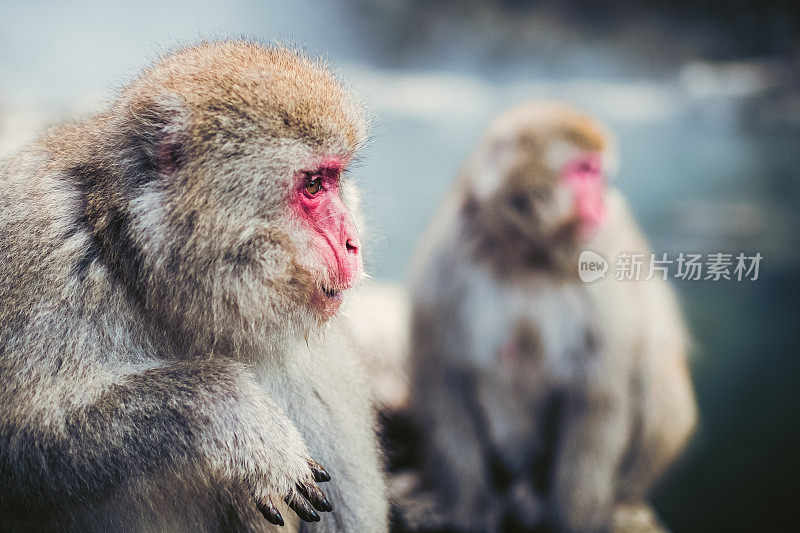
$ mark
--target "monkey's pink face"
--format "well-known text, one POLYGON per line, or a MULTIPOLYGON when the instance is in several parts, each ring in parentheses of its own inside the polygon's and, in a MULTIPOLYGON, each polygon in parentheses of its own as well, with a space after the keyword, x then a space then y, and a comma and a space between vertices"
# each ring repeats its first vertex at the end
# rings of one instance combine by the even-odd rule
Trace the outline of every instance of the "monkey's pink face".
POLYGON ((593 238, 606 221, 606 174, 603 165, 603 153, 570 146, 567 151, 560 149, 551 157, 544 156, 538 151, 524 146, 514 156, 512 164, 503 169, 501 160, 499 164, 501 171, 490 170, 483 176, 490 185, 497 175, 500 179, 496 188, 474 189, 468 194, 464 204, 464 211, 468 234, 474 244, 476 257, 485 259, 500 271, 515 271, 526 272, 535 267, 564 261, 593 238))
POLYGON ((340 190, 340 175, 345 163, 338 158, 326 158, 313 170, 300 172, 296 175, 294 187, 291 198, 291 208, 311 235, 309 245, 311 251, 321 264, 316 286, 309 305, 325 319, 330 318, 338 309, 341 303, 344 290, 351 288, 361 275, 362 263, 358 233, 349 211, 342 198, 340 190))
POLYGON ((577 221, 581 240, 590 240, 605 221, 606 213, 603 193, 604 189, 604 180, 601 154, 594 152, 584 152, 570 159, 563 169, 561 181, 572 196, 572 212, 577 221))

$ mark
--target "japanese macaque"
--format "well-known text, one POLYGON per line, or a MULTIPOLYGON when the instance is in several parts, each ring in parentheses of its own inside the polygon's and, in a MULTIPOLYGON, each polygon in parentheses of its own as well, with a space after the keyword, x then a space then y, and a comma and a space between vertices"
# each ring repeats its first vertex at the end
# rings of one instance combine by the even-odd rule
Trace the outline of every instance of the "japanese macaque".
POLYGON ((685 357, 686 336, 674 295, 663 279, 618 282, 611 277, 585 285, 578 278, 579 252, 589 248, 611 261, 620 251, 647 253, 647 247, 620 194, 607 183, 614 170, 614 151, 610 135, 595 121, 561 104, 534 103, 508 111, 493 122, 450 192, 429 232, 416 265, 412 299, 411 402, 427 438, 425 454, 427 482, 438 491, 453 529, 467 531, 527 530, 537 527, 558 531, 601 531, 615 529, 615 509, 636 507, 684 445, 696 421, 695 403, 685 357))
POLYGON ((387 505, 366 374, 349 349, 344 323, 336 316, 345 292, 363 276, 355 188, 343 177, 347 166, 365 140, 367 126, 361 105, 325 67, 291 50, 237 41, 199 44, 166 57, 124 89, 108 111, 78 124, 59 127, 2 164, 0 177, 0 529, 100 531, 258 531, 282 525, 303 529, 303 521, 319 521, 314 531, 385 532, 387 505))

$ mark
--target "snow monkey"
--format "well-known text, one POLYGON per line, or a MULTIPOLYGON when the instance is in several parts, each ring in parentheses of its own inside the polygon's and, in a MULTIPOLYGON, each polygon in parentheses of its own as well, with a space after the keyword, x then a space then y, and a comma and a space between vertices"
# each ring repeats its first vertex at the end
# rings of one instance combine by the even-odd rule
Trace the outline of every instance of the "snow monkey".
POLYGON ((202 43, 163 58, 123 90, 108 110, 81 123, 59 127, 0 166, 0 530, 182 531, 261 530, 284 525, 304 529, 297 517, 317 523, 314 531, 385 532, 387 504, 366 377, 347 346, 337 314, 345 292, 363 276, 353 185, 343 176, 347 166, 365 140, 367 126, 360 104, 324 66, 290 49, 234 41, 202 43))
POLYGON ((612 274, 589 285, 578 278, 579 252, 591 249, 611 261, 620 251, 647 253, 647 246, 619 193, 608 184, 615 156, 610 136, 599 124, 582 114, 558 103, 533 103, 507 111, 491 124, 438 213, 416 263, 413 300, 411 400, 428 438, 425 450, 426 474, 448 508, 455 529, 471 531, 525 530, 536 526, 558 531, 600 531, 613 529, 614 507, 643 502, 648 490, 683 447, 695 424, 695 403, 685 357, 686 337, 674 294, 658 275, 649 281, 615 281, 612 274))

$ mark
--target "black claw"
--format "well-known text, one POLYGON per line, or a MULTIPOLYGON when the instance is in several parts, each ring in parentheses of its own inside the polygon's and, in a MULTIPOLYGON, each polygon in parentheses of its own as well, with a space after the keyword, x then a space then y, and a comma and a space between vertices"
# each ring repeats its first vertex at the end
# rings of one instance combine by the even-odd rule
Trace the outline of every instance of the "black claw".
POLYGON ((303 520, 307 522, 316 522, 320 521, 320 517, 308 503, 298 498, 293 498, 287 497, 285 500, 289 507, 294 510, 297 515, 303 520))
POLYGON ((325 482, 330 481, 331 477, 327 471, 320 464, 313 460, 309 460, 309 465, 311 468, 314 479, 317 482, 325 482))
POLYGON ((319 502, 319 506, 315 505, 316 508, 321 511, 326 512, 330 512, 334 509, 333 508, 332 504, 328 501, 326 497, 323 496, 321 500, 319 502))
POLYGON ((298 483, 297 486, 298 491, 312 504, 315 509, 324 512, 329 512, 333 510, 331 503, 327 499, 322 491, 316 486, 298 483))
POLYGON ((284 521, 281 515, 277 509, 273 505, 269 504, 259 505, 257 506, 259 510, 262 514, 266 520, 275 525, 284 526, 284 521))

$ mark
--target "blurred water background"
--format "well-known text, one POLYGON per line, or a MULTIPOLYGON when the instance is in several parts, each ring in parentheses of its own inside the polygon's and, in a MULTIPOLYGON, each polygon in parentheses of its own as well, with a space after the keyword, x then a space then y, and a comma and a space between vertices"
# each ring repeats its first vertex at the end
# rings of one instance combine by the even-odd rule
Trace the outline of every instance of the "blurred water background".
POLYGON ((46 124, 93 111, 157 54, 202 38, 243 36, 298 45, 313 55, 324 55, 364 98, 373 117, 373 140, 350 174, 364 189, 364 207, 369 223, 367 266, 373 277, 402 282, 415 242, 488 119, 504 108, 532 98, 566 99, 607 122, 618 134, 621 160, 618 182, 657 252, 760 252, 763 257, 758 281, 675 281, 695 340, 693 367, 702 418, 701 427, 686 456, 655 493, 656 508, 675 531, 787 531, 800 529, 800 349, 800 214, 800 5, 790 2, 740 0, 706 5, 677 0, 645 2, 576 0, 528 2, 508 0, 454 2, 411 0, 120 2, 89 0, 74 2, 0 2, 0 158, 34 137, 46 124))

